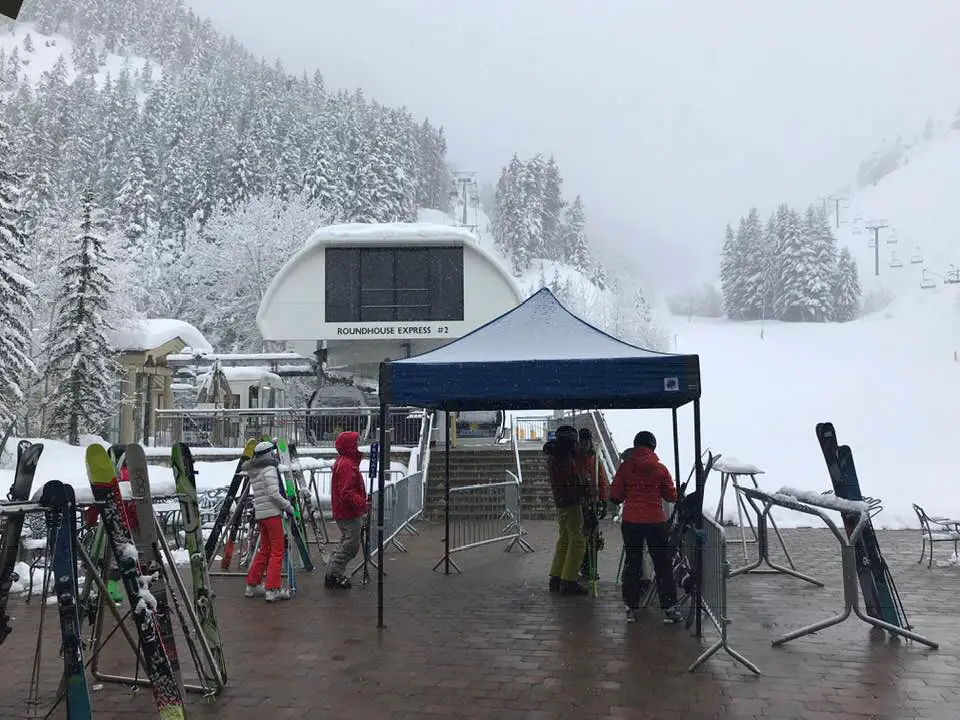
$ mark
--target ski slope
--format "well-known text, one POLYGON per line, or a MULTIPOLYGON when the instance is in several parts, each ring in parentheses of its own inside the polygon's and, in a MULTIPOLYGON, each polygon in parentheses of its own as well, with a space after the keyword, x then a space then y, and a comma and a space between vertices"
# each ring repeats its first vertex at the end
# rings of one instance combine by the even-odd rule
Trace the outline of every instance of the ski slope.
POLYGON ((950 267, 960 268, 960 234, 956 220, 956 191, 960 184, 960 129, 947 129, 933 140, 917 144, 908 151, 901 166, 872 185, 858 191, 840 203, 840 227, 836 231, 840 243, 849 247, 857 260, 864 289, 882 288, 898 295, 935 294, 957 289, 960 285, 944 286, 943 279, 950 267), (879 277, 875 273, 875 251, 870 245, 874 234, 865 227, 871 224, 886 224, 890 226, 880 230, 879 277), (922 290, 920 286, 924 269, 935 287, 922 290), (902 267, 891 267, 891 261, 901 263, 902 267))
MULTIPOLYGON (((759 478, 762 488, 773 492, 784 486, 819 492, 831 487, 814 429, 817 422, 834 422, 840 442, 852 446, 864 495, 881 498, 884 510, 874 522, 881 528, 919 527, 912 504, 919 504, 931 514, 960 518, 955 440, 960 422, 960 364, 953 353, 960 353, 960 314, 955 305, 957 293, 906 293, 884 311, 844 324, 737 323, 721 320, 673 318, 678 352, 699 353, 703 388, 702 405, 703 447, 760 467, 767 473, 759 478)), ((618 447, 629 447, 637 430, 650 429, 658 436, 660 458, 673 469, 670 412, 664 411, 612 411, 605 413, 618 447)), ((685 476, 693 462, 692 408, 680 409, 681 466, 685 476)), ((773 513, 784 526, 810 524, 810 518, 785 511, 773 513)), ((708 484, 705 505, 715 509, 719 493, 719 474, 713 474, 708 484)), ((736 508, 725 500, 725 516, 736 508)))

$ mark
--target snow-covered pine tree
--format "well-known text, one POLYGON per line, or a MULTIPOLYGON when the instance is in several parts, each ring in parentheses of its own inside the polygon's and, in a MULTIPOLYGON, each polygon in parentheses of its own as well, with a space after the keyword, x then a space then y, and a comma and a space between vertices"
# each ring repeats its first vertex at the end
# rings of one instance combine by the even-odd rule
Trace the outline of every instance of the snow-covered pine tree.
POLYGON ((780 260, 780 293, 776 300, 775 310, 777 318, 784 321, 803 322, 816 321, 821 309, 817 293, 819 276, 817 253, 806 235, 804 224, 795 210, 785 209, 782 222, 778 217, 779 229, 777 255, 780 260))
POLYGON ((807 237, 807 243, 814 254, 815 264, 814 276, 808 278, 809 290, 815 309, 813 319, 819 322, 832 320, 834 311, 834 281, 837 271, 837 244, 828 218, 822 207, 811 205, 807 209, 804 220, 804 232, 807 237))
MULTIPOLYGON (((721 253, 721 261, 720 276, 724 309, 728 318, 734 320, 742 318, 742 304, 743 268, 740 256, 741 243, 734 233, 732 226, 728 223, 725 229, 725 237, 721 253)), ((739 235, 742 240, 743 234, 744 218, 740 218, 739 235)))
POLYGON ((523 164, 522 181, 522 189, 524 212, 525 218, 524 223, 527 240, 526 244, 530 257, 545 258, 549 256, 545 240, 543 224, 545 198, 544 194, 545 176, 545 163, 542 156, 538 154, 523 164))
POLYGON ((155 204, 150 180, 146 177, 140 153, 134 153, 130 158, 127 174, 115 201, 116 211, 115 226, 124 236, 128 243, 128 251, 139 248, 141 240, 147 233, 155 213, 155 204))
POLYGON ((840 322, 846 322, 856 319, 859 313, 862 290, 860 285, 857 265, 848 247, 843 247, 840 251, 832 286, 833 294, 833 320, 840 322))
POLYGON ((92 192, 88 190, 83 194, 81 212, 81 232, 76 238, 76 250, 61 263, 61 283, 56 299, 56 318, 51 326, 46 345, 45 379, 48 390, 45 415, 48 420, 48 430, 73 445, 79 445, 81 434, 101 431, 112 413, 112 393, 117 381, 115 355, 107 336, 109 330, 104 318, 110 303, 110 282, 103 268, 108 259, 100 232, 102 225, 92 192))
POLYGON ((27 250, 21 230, 20 209, 21 180, 10 168, 11 147, 8 139, 9 127, 0 120, 0 420, 5 428, 17 417, 27 388, 34 375, 35 368, 30 358, 31 338, 31 318, 33 286, 25 276, 23 263, 27 250))
POLYGON ((589 244, 585 231, 586 218, 581 198, 578 194, 566 209, 563 231, 564 231, 563 246, 565 248, 563 261, 582 272, 587 272, 591 266, 591 256, 589 244))
POLYGON ((541 225, 542 229, 544 252, 547 258, 551 260, 560 260, 564 255, 563 216, 566 204, 562 196, 562 179, 555 159, 551 155, 543 168, 543 196, 541 225))
POLYGON ((771 310, 767 296, 771 282, 772 273, 763 230, 757 209, 753 206, 739 227, 737 236, 738 254, 741 263, 740 300, 740 318, 747 320, 753 320, 771 316, 771 310))

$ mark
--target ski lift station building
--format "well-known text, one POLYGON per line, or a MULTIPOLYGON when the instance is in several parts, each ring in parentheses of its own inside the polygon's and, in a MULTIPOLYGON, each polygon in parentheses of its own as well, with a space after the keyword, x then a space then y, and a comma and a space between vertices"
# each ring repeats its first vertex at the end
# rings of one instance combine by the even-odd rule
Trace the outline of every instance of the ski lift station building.
POLYGON ((520 287, 497 257, 484 248, 469 230, 453 226, 424 223, 351 224, 319 228, 274 277, 259 306, 257 322, 265 341, 286 341, 288 349, 303 355, 325 358, 328 369, 350 372, 368 379, 378 378, 378 364, 385 359, 399 359, 434 349, 468 333, 518 305, 524 299, 520 287))

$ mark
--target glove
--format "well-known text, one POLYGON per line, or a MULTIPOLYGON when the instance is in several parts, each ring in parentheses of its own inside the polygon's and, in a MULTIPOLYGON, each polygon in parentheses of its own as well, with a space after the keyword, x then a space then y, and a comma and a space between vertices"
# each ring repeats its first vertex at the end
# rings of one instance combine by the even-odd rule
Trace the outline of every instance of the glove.
POLYGON ((585 531, 590 532, 598 527, 599 523, 596 513, 592 509, 584 508, 584 517, 583 522, 585 531))
POLYGON ((602 520, 606 517, 607 513, 607 502, 598 502, 595 511, 598 519, 602 520))

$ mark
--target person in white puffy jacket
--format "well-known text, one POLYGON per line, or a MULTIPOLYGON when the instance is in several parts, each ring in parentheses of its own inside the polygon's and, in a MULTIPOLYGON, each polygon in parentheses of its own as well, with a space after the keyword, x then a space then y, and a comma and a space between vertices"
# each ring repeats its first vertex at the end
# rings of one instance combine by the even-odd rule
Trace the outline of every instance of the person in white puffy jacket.
POLYGON ((259 549, 251 564, 246 580, 245 597, 254 597, 264 593, 267 602, 289 599, 289 591, 281 589, 281 578, 284 555, 285 537, 281 514, 293 515, 293 506, 281 492, 281 479, 278 467, 279 460, 274 444, 263 441, 256 445, 253 456, 248 462, 246 467, 260 539, 259 549))

